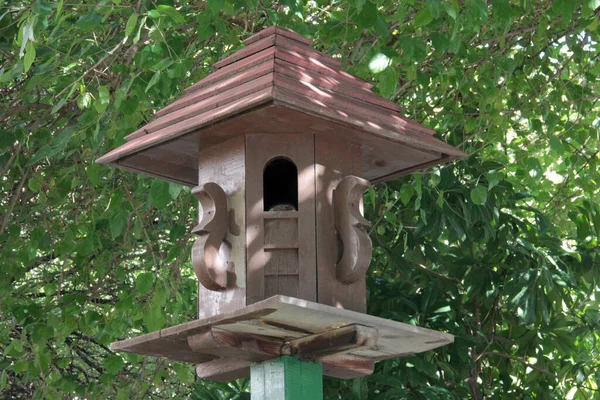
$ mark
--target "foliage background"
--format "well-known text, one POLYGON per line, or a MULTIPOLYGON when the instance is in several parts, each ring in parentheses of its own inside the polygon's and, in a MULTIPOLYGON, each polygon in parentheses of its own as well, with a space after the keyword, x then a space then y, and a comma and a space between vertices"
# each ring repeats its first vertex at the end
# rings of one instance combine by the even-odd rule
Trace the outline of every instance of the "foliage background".
POLYGON ((94 164, 94 159, 119 145, 128 134, 208 72, 213 63, 241 46, 241 39, 269 25, 281 24, 313 39, 316 47, 341 59, 346 70, 374 83, 376 92, 404 106, 406 115, 437 130, 441 138, 471 154, 468 159, 375 187, 365 195, 367 217, 375 222, 371 235, 376 246, 368 280, 369 313, 455 334, 456 343, 432 352, 379 363, 374 376, 353 381, 325 380, 327 399, 479 399, 600 398, 599 291, 600 270, 599 144, 599 1, 461 0, 241 1, 237 0, 181 1, 10 1, 0 4, 0 390, 4 398, 189 398, 204 399, 249 398, 247 381, 221 385, 195 380, 192 366, 110 352, 109 342, 194 319, 196 282, 189 263, 190 235, 196 208, 188 189, 94 164))

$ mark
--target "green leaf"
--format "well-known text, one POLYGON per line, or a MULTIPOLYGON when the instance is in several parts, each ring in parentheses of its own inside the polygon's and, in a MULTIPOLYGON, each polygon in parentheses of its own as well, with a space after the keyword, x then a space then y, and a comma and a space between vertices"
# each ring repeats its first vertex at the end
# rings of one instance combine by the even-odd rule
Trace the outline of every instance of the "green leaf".
POLYGON ((354 16, 353 18, 356 23, 361 28, 367 29, 374 28, 377 21, 378 12, 375 4, 370 1, 366 1, 363 6, 361 11, 354 16))
POLYGON ((369 63, 369 68, 372 72, 376 74, 381 72, 385 70, 391 63, 391 59, 384 54, 382 53, 376 53, 371 59, 369 63))
POLYGON ((44 158, 50 158, 58 154, 63 152, 67 146, 71 138, 72 134, 72 127, 67 127, 48 144, 43 146, 32 156, 27 165, 28 166, 35 164, 44 158))
POLYGON ((158 71, 155 72, 145 89, 146 94, 156 83, 157 83, 160 78, 161 73, 159 69, 158 71))
POLYGON ((109 222, 110 227, 111 235, 113 239, 117 238, 123 231, 127 223, 128 215, 125 211, 121 210, 113 215, 110 219, 110 224, 109 222))
POLYGON ((398 222, 397 216, 393 213, 390 211, 386 211, 385 210, 384 215, 385 220, 393 224, 397 224, 398 222))
POLYGON ((25 48, 24 61, 24 72, 27 73, 34 61, 36 56, 36 52, 34 43, 30 39, 27 43, 27 44, 25 48))
POLYGON ((416 15, 413 21, 415 28, 418 28, 424 26, 428 24, 433 20, 433 16, 430 9, 427 7, 423 7, 416 15))
POLYGON ((399 76, 399 70, 396 68, 388 68, 380 75, 379 86, 380 94, 384 97, 390 98, 395 94, 397 87, 399 76))
POLYGON ((164 313, 161 307, 155 307, 150 306, 146 310, 143 317, 144 322, 149 332, 156 331, 164 327, 166 320, 164 313))
POLYGON ((136 279, 135 289, 137 295, 143 295, 148 293, 152 289, 154 282, 154 274, 145 272, 138 275, 136 279))
POLYGON ((410 201, 415 193, 415 189, 413 185, 409 184, 403 184, 400 190, 400 199, 405 206, 409 204, 410 201))
POLYGON ((90 106, 92 101, 92 97, 90 93, 89 92, 85 92, 81 94, 80 94, 77 99, 77 103, 78 107, 82 110, 86 109, 90 106))
POLYGON ((113 354, 109 354, 104 360, 103 365, 106 372, 112 375, 113 375, 122 370, 125 365, 124 361, 123 360, 120 356, 113 354))
POLYGON ((130 16, 126 24, 125 35, 129 36, 133 33, 137 23, 138 17, 136 13, 135 12, 130 15, 130 16))
POLYGON ((169 183, 169 193, 172 199, 176 199, 179 195, 182 189, 183 189, 182 185, 177 184, 173 183, 169 183))
POLYGON ((552 10, 555 16, 559 17, 566 21, 571 19, 575 10, 577 5, 575 1, 569 0, 554 0, 552 3, 552 10))
POLYGON ((223 9, 225 2, 225 0, 207 0, 207 8, 214 14, 218 14, 219 11, 223 9))
POLYGON ((479 205, 483 205, 486 203, 487 199, 488 188, 486 186, 480 185, 475 188, 471 190, 470 195, 471 200, 474 204, 479 205))
POLYGON ((151 186, 150 193, 150 203, 158 209, 163 209, 169 204, 172 199, 170 189, 170 184, 167 182, 158 180, 154 180, 151 186))
POLYGON ((102 21, 102 15, 96 12, 92 12, 87 14, 81 15, 77 22, 77 26, 84 32, 89 32, 99 27, 102 21))
POLYGON ((31 335, 32 341, 36 344, 41 345, 39 346, 45 345, 46 341, 51 338, 54 334, 54 330, 51 326, 41 323, 40 323, 35 326, 31 335))
POLYGON ((362 9, 362 8, 366 2, 366 0, 352 0, 352 3, 355 8, 360 12, 362 9))
POLYGON ((158 10, 154 9, 148 11, 148 17, 152 18, 153 19, 159 19, 161 16, 160 12, 158 10))
POLYGON ((468 5, 471 12, 476 18, 478 18, 481 23, 486 23, 488 16, 488 8, 486 0, 468 0, 468 5))
POLYGON ((98 95, 94 103, 94 107, 99 114, 100 114, 104 113, 110 102, 110 96, 109 89, 105 86, 100 86, 98 95))
POLYGON ((157 9, 160 14, 168 17, 175 21, 175 22, 180 24, 185 22, 185 17, 178 11, 173 7, 168 5, 159 5, 158 4, 157 9))
POLYGON ((443 0, 442 5, 447 14, 454 20, 456 20, 458 16, 458 8, 456 8, 448 1, 444 1, 443 0))

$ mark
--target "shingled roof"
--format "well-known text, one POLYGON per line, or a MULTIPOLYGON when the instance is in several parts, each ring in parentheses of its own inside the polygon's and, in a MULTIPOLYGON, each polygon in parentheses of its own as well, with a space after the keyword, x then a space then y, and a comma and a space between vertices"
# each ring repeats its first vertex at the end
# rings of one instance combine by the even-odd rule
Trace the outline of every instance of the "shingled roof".
POLYGON ((299 133, 332 135, 361 145, 363 154, 363 177, 374 182, 380 181, 464 156, 461 151, 433 137, 435 132, 403 116, 399 106, 371 92, 371 84, 341 70, 341 62, 310 47, 311 41, 290 30, 272 26, 244 40, 245 47, 215 64, 215 71, 187 89, 185 94, 173 103, 156 113, 154 120, 126 137, 126 143, 100 158, 97 162, 113 165, 191 186, 198 185, 198 150, 240 135, 256 133, 299 133))

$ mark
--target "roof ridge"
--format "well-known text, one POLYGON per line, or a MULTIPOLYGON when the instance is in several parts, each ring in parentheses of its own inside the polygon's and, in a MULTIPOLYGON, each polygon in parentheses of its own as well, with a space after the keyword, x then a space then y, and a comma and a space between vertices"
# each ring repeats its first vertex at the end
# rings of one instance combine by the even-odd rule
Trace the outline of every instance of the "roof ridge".
POLYGON ((308 39, 294 31, 293 30, 276 25, 274 25, 258 32, 243 40, 244 45, 248 45, 266 37, 273 35, 280 35, 299 42, 305 45, 311 46, 312 40, 308 39))

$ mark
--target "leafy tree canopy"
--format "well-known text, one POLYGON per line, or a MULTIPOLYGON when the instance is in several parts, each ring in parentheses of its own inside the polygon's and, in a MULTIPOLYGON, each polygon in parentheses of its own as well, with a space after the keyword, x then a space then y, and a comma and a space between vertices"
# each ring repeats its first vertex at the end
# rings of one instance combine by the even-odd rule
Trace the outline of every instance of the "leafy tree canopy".
POLYGON ((342 60, 344 69, 374 83, 377 93, 402 105, 408 116, 438 131, 441 138, 471 154, 468 159, 374 187, 365 196, 366 214, 374 224, 371 234, 376 247, 368 279, 369 313, 455 334, 456 343, 431 352, 379 363, 373 376, 352 381, 326 380, 327 399, 507 399, 524 398, 591 399, 600 397, 600 268, 599 139, 600 125, 599 0, 433 0, 265 1, 217 0, 199 1, 151 0, 39 1, 13 0, 0 4, 0 376, 0 390, 4 398, 151 398, 248 399, 246 380, 222 386, 197 380, 191 366, 111 352, 109 342, 194 319, 197 284, 190 265, 190 234, 196 208, 189 189, 95 164, 93 160, 122 143, 122 139, 210 71, 213 63, 242 46, 240 40, 267 26, 279 23, 313 39, 316 47, 342 60))

